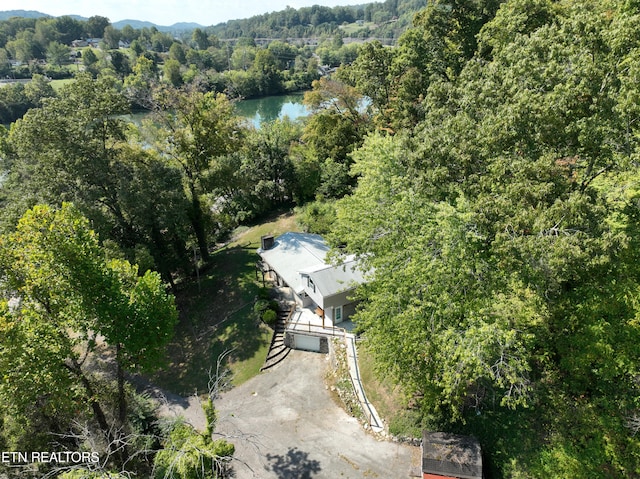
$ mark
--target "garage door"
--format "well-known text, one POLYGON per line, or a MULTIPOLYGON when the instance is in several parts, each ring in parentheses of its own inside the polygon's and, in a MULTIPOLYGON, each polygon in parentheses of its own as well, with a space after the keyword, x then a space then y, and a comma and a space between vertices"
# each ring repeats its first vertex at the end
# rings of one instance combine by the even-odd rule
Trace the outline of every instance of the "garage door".
POLYGON ((294 337, 294 345, 295 349, 299 349, 303 350, 319 352, 320 350, 320 337, 315 336, 311 336, 296 334, 294 337))

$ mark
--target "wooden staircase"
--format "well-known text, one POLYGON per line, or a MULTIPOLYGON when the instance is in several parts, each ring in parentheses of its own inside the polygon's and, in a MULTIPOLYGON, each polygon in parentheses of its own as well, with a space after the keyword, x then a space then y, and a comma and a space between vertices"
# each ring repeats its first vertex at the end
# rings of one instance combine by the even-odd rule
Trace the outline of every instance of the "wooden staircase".
POLYGON ((292 313, 291 309, 287 309, 283 310, 279 310, 276 321, 274 324, 274 331, 269 351, 266 359, 261 371, 266 370, 278 364, 286 358, 290 352, 291 348, 287 347, 284 343, 286 323, 292 313))

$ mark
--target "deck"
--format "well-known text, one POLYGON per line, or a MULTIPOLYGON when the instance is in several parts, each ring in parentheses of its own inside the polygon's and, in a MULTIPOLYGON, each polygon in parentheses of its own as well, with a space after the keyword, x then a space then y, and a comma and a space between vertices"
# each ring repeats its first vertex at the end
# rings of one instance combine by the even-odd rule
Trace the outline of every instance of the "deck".
POLYGON ((286 330, 290 332, 304 332, 316 335, 333 336, 343 336, 354 329, 354 324, 349 321, 342 322, 334 327, 331 320, 322 317, 318 315, 311 308, 298 308, 293 310, 289 318, 286 323, 286 330))

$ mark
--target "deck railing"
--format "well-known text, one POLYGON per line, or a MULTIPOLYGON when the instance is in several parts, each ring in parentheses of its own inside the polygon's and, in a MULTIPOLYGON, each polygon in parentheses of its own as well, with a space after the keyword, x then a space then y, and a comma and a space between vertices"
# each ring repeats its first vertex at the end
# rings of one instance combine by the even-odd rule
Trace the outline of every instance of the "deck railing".
POLYGON ((299 321, 292 321, 293 313, 298 310, 292 310, 285 323, 285 330, 312 333, 327 336, 339 336, 346 337, 346 329, 334 326, 325 326, 309 322, 299 321))

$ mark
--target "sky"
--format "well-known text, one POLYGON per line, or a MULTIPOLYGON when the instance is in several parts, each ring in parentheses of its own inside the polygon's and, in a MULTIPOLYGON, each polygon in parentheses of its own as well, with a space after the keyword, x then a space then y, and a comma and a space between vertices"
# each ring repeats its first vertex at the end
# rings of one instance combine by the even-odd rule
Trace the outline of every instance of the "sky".
POLYGON ((283 10, 288 6, 296 9, 316 5, 332 7, 340 5, 355 5, 366 3, 361 0, 99 0, 95 1, 79 0, 0 0, 0 11, 15 10, 34 10, 54 16, 71 15, 80 15, 87 18, 96 15, 107 17, 112 22, 128 19, 154 22, 156 25, 169 26, 179 22, 193 22, 206 26, 213 25, 233 19, 241 19, 265 13, 283 10))

